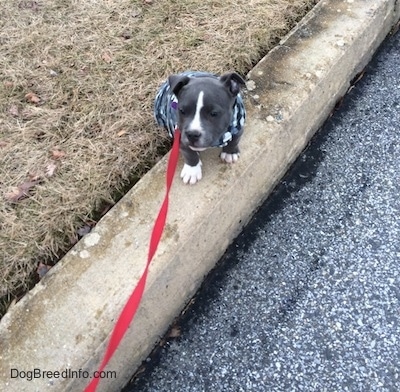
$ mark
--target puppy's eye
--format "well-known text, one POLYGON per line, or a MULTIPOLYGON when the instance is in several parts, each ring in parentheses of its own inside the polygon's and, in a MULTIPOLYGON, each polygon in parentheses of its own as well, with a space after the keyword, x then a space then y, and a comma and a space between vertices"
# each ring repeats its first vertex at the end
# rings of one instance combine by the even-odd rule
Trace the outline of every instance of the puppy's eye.
POLYGON ((183 108, 179 108, 179 112, 183 115, 185 114, 185 110, 183 108))
POLYGON ((211 117, 217 117, 219 113, 217 112, 219 111, 211 111, 210 114, 211 117))

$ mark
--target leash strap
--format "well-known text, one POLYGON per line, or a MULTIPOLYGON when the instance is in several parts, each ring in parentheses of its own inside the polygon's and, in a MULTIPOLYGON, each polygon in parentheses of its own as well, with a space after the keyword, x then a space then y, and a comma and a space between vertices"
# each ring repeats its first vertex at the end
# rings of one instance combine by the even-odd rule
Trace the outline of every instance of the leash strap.
MULTIPOLYGON (((154 225, 150 240, 147 263, 140 279, 124 307, 116 323, 112 332, 111 337, 101 364, 96 373, 98 376, 104 370, 120 343, 134 317, 140 303, 144 290, 150 264, 156 251, 163 232, 166 221, 169 201, 169 194, 172 184, 176 168, 179 155, 180 133, 179 129, 176 129, 174 135, 174 141, 168 161, 166 177, 166 191, 165 196, 154 225)), ((86 388, 84 392, 95 392, 101 377, 94 377, 86 388)))

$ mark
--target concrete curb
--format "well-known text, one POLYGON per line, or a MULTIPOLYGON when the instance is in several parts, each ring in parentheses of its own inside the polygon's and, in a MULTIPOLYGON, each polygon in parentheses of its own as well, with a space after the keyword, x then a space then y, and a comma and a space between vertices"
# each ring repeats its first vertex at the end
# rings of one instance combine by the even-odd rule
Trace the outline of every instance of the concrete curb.
MULTIPOLYGON (((121 345, 111 361, 108 370, 116 372, 116 379, 111 373, 100 382, 99 391, 119 390, 126 382, 198 287, 207 273, 214 265, 257 207, 266 197, 334 107, 336 101, 346 92, 353 77, 362 70, 391 28, 400 19, 400 7, 396 0, 322 0, 290 34, 249 73, 247 101, 248 118, 240 162, 231 167, 218 162, 218 151, 212 149, 203 154, 204 179, 194 187, 184 186, 177 177, 171 193, 168 223, 149 275, 144 297, 135 319, 121 345)), ((163 159, 106 215, 91 233, 84 237, 37 286, 7 313, 0 323, 0 390, 15 391, 80 391, 88 384, 85 371, 90 375, 97 369, 115 321, 140 276, 145 264, 150 231, 164 194, 166 159, 163 159)))

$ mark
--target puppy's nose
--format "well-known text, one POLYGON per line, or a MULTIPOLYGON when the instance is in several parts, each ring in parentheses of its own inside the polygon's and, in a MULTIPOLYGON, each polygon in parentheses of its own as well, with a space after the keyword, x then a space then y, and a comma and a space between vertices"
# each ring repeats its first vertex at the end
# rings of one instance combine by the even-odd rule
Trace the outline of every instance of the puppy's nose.
POLYGON ((201 136, 201 132, 197 131, 198 130, 194 130, 192 131, 188 131, 187 130, 186 135, 189 141, 193 143, 199 140, 201 136))

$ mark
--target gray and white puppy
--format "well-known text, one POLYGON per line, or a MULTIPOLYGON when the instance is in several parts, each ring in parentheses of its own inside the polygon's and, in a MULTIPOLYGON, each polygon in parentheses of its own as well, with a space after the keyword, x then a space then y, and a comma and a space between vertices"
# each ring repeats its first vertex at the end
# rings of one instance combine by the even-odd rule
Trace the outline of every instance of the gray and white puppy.
POLYGON ((154 108, 154 113, 157 123, 163 126, 172 137, 177 126, 181 132, 180 149, 184 158, 184 166, 181 172, 181 177, 185 184, 194 184, 202 178, 201 161, 198 153, 210 147, 222 147, 221 158, 225 163, 235 163, 239 157, 239 142, 242 135, 246 114, 242 98, 240 94, 240 88, 245 85, 244 80, 236 73, 227 73, 219 77, 210 73, 189 71, 179 74, 171 75, 161 87, 156 96, 154 108))

